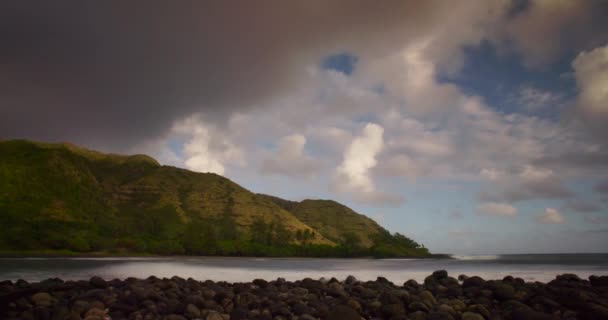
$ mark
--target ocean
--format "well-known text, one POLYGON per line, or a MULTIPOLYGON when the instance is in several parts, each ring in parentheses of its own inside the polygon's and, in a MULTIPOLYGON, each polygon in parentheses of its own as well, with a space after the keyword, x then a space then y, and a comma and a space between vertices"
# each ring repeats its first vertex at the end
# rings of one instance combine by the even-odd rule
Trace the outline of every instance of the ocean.
POLYGON ((501 279, 508 275, 522 278, 527 281, 547 282, 564 273, 574 273, 585 279, 592 275, 608 275, 608 254, 519 254, 514 255, 453 256, 453 259, 324 259, 302 258, 256 258, 188 257, 115 257, 91 258, 0 258, 0 280, 17 280, 38 281, 50 278, 60 278, 66 280, 75 280, 88 279, 95 275, 108 279, 133 277, 144 278, 149 276, 193 278, 197 280, 207 280, 237 282, 246 282, 257 278, 272 280, 280 277, 288 280, 329 278, 334 277, 342 281, 350 274, 361 280, 373 280, 381 276, 399 284, 411 279, 423 281, 426 276, 436 270, 445 269, 454 277, 463 274, 470 276, 476 275, 486 279, 501 279))

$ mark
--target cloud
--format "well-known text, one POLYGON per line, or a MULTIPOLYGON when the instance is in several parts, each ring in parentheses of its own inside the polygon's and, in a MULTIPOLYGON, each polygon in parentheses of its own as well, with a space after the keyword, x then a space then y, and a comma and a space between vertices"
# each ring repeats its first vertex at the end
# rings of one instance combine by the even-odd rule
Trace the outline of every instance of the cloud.
POLYGON ((400 48, 423 33, 437 33, 450 23, 448 43, 434 48, 445 60, 459 52, 461 44, 479 40, 482 32, 460 23, 464 21, 477 24, 488 16, 487 8, 496 6, 466 0, 455 9, 441 1, 388 1, 382 5, 360 0, 338 0, 301 3, 267 0, 261 4, 242 1, 236 3, 188 1, 182 2, 149 1, 144 5, 120 1, 87 2, 66 0, 52 3, 33 1, 0 4, 1 37, 0 79, 0 137, 51 140, 67 140, 106 150, 125 150, 144 141, 165 136, 179 119, 199 112, 219 125, 233 113, 267 105, 306 85, 306 70, 334 53, 351 52, 363 59, 380 56, 400 48))
POLYGON ((602 1, 586 0, 575 1, 567 0, 530 0, 525 9, 506 21, 501 27, 502 31, 498 31, 501 45, 507 48, 507 46, 514 47, 523 56, 525 64, 536 67, 547 65, 559 59, 562 53, 567 52, 573 48, 589 47, 608 40, 608 33, 595 31, 607 29, 608 25, 604 16, 605 12, 602 1))
POLYGON ((343 161, 336 170, 339 181, 341 181, 347 189, 359 191, 365 193, 373 192, 375 188, 372 180, 369 174, 369 170, 377 164, 376 156, 383 149, 383 135, 384 129, 379 125, 372 123, 368 123, 364 128, 361 135, 355 138, 344 152, 343 161))
POLYGON ((449 212, 448 217, 451 219, 455 219, 459 220, 464 218, 464 214, 461 210, 457 209, 453 209, 449 212))
POLYGON ((546 208, 545 211, 537 216, 537 220, 539 223, 546 224, 563 224, 565 221, 561 214, 555 209, 553 208, 546 208))
POLYGON ((603 180, 605 181, 598 182, 594 187, 594 191, 603 195, 608 195, 608 180, 603 180))
POLYGON ((348 193, 352 195, 356 201, 364 203, 372 203, 376 204, 385 203, 396 204, 404 201, 401 197, 378 191, 377 191, 369 170, 376 166, 377 162, 376 157, 382 150, 384 146, 383 137, 384 130, 380 125, 372 123, 367 123, 363 129, 360 135, 355 137, 344 152, 343 160, 337 168, 334 176, 332 180, 332 189, 339 193, 348 193))
POLYGON ((227 164, 240 165, 244 165, 246 161, 242 150, 238 147, 225 136, 217 132, 217 129, 203 121, 200 115, 194 115, 177 122, 172 129, 171 133, 180 136, 186 141, 183 145, 183 163, 185 167, 191 170, 201 172, 209 172, 216 173, 221 175, 225 174, 227 164))
MULTIPOLYGON (((573 192, 563 186, 561 179, 555 174, 553 170, 526 164, 522 169, 515 170, 515 172, 502 173, 500 179, 493 179, 491 185, 479 194, 479 198, 483 201, 496 201, 515 202, 536 199, 561 199, 570 198, 574 196, 573 192)), ((495 173, 496 178, 499 173, 495 173)))
POLYGON ((581 199, 574 199, 572 200, 566 201, 566 202, 563 207, 564 209, 573 211, 579 213, 589 213, 598 212, 602 210, 602 207, 598 204, 594 202, 585 201, 581 199))
POLYGON ((505 203, 487 202, 488 203, 483 203, 477 206, 477 214, 496 216, 510 216, 508 217, 516 216, 518 212, 517 208, 511 205, 505 203))
POLYGON ((261 167, 261 172, 264 174, 270 174, 283 175, 293 177, 310 177, 315 174, 320 168, 319 164, 313 159, 308 156, 304 153, 304 149, 306 142, 306 137, 299 134, 295 134, 293 135, 285 136, 280 140, 276 154, 274 154, 264 160, 261 167))
POLYGON ((577 97, 577 110, 584 124, 586 124, 601 142, 605 142, 608 137, 608 130, 605 124, 608 120, 608 45, 602 47, 598 47, 590 51, 580 53, 576 58, 572 64, 574 72, 576 83, 579 89, 579 93, 577 97))
POLYGON ((551 91, 543 90, 531 85, 522 85, 517 92, 511 99, 517 106, 523 106, 526 111, 541 111, 542 109, 549 108, 557 109, 563 101, 564 97, 560 94, 551 91))

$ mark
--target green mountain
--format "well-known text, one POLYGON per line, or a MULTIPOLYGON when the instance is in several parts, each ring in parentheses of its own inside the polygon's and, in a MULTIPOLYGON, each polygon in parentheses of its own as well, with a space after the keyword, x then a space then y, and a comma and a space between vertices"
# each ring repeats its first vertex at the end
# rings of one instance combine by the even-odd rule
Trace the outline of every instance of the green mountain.
POLYGON ((391 235, 373 221, 333 201, 309 200, 294 202, 250 192, 228 179, 212 173, 198 173, 170 166, 161 166, 156 160, 144 155, 127 156, 101 153, 66 143, 42 143, 20 140, 0 141, 0 225, 4 226, 0 238, 0 252, 37 252, 46 251, 132 253, 227 255, 266 255, 281 256, 298 255, 329 256, 372 254, 386 256, 427 255, 427 251, 414 242, 407 243, 398 235, 391 235))

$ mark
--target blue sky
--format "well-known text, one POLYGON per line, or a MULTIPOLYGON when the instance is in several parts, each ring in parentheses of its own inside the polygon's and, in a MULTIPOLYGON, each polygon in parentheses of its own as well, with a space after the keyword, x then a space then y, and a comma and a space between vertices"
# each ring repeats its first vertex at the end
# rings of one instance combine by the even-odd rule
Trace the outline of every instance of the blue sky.
POLYGON ((372 218, 391 231, 404 233, 438 253, 604 252, 608 237, 608 31, 604 1, 584 0, 462 0, 457 7, 443 0, 389 2, 381 6, 374 2, 331 0, 301 4, 283 0, 271 10, 243 1, 241 11, 224 2, 212 8, 205 1, 186 7, 177 2, 161 7, 150 6, 144 16, 114 16, 115 10, 99 10, 92 3, 64 13, 47 13, 43 7, 1 8, 10 26, 7 49, 0 59, 0 82, 8 84, 0 91, 0 120, 0 138, 25 138, 49 141, 68 141, 104 151, 149 154, 165 164, 224 175, 251 190, 297 200, 308 198, 335 199, 372 218), (87 28, 69 28, 63 26, 82 25, 85 16, 87 28))

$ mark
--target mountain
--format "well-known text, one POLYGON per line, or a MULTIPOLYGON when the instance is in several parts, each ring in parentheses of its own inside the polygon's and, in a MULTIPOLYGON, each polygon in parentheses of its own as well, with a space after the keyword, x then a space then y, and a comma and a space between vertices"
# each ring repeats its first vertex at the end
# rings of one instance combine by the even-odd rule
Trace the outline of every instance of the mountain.
MULTIPOLYGON (((0 141, 0 224, 6 226, 0 236, 0 251, 9 252, 21 251, 32 252, 50 251, 176 254, 240 255, 361 255, 398 240, 370 219, 336 202, 327 200, 309 200, 295 202, 253 193, 224 177, 211 173, 199 173, 160 164, 149 156, 108 154, 86 149, 67 143, 44 143, 21 140, 0 141)), ((413 241, 406 246, 402 240, 398 246, 401 250, 387 255, 424 255, 429 253, 413 241)))

